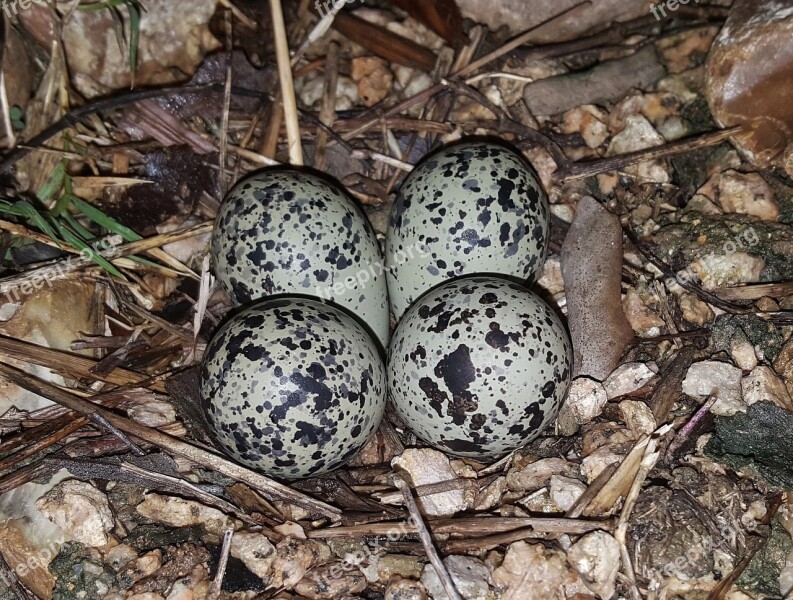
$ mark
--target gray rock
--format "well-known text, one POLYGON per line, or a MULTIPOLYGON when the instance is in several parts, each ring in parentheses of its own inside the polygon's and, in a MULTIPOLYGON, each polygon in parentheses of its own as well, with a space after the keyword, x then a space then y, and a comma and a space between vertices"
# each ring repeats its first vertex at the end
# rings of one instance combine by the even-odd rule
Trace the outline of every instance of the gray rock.
POLYGON ((625 58, 608 61, 586 71, 552 77, 528 84, 524 89, 524 99, 534 115, 552 115, 564 112, 582 104, 604 104, 610 100, 622 98, 632 88, 645 89, 665 76, 666 72, 653 46, 647 46, 635 54, 625 58))
MULTIPOLYGON (((511 33, 515 34, 527 31, 579 4, 579 0, 501 0, 497 2, 483 2, 479 0, 457 0, 464 17, 486 24, 493 29, 507 27, 511 33)), ((648 4, 641 0, 594 0, 590 3, 573 11, 557 19, 549 26, 536 29, 529 41, 533 43, 548 43, 577 38, 582 33, 589 32, 615 20, 624 21, 649 14, 648 4)))
MULTIPOLYGON (((457 590, 465 600, 488 600, 490 593, 491 573, 485 564, 480 560, 471 557, 454 555, 446 558, 443 561, 457 590)), ((421 578, 422 583, 433 600, 448 600, 448 596, 433 566, 427 564, 424 568, 421 578)))

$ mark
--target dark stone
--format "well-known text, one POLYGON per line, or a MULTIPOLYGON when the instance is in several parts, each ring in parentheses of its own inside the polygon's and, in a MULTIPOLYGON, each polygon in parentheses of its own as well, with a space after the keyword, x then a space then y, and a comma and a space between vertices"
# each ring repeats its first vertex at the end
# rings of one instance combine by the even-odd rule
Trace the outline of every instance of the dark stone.
POLYGON ((715 417, 716 431, 704 450, 707 455, 736 469, 750 466, 756 471, 772 486, 787 489, 793 488, 793 438, 790 434, 793 429, 793 414, 768 402, 760 402, 749 406, 747 413, 737 413, 730 417, 715 417))

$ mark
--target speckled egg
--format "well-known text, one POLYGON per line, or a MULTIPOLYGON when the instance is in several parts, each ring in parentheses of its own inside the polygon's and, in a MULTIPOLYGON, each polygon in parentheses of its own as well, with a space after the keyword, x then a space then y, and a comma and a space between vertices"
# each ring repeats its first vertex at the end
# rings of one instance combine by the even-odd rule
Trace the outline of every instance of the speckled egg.
POLYGON ((520 154, 507 147, 492 143, 468 142, 448 147, 426 158, 409 176, 401 187, 391 216, 386 243, 386 260, 391 311, 399 318, 416 299, 436 285, 458 276, 477 274, 496 274, 529 281, 541 267, 547 251, 550 214, 547 197, 530 165, 520 154))
POLYGON ((449 453, 481 459, 495 457, 514 450, 533 440, 557 415, 569 384, 572 361, 572 351, 568 335, 560 319, 542 299, 523 286, 500 278, 472 276, 446 283, 429 292, 410 308, 399 324, 392 339, 388 364, 389 397, 401 419, 420 439, 449 453))
POLYGON ((236 304, 243 304, 275 294, 300 294, 331 301, 356 315, 386 347, 389 334, 387 287, 379 244, 374 231, 357 205, 339 188, 317 175, 292 169, 269 169, 257 173, 237 183, 224 200, 217 215, 211 244, 215 275, 236 304))
POLYGON ((266 300, 242 311, 221 327, 207 347, 201 371, 200 391, 203 409, 211 431, 220 447, 238 462, 277 478, 297 479, 326 473, 344 464, 364 446, 378 427, 383 415, 386 399, 386 380, 385 367, 377 345, 357 321, 339 309, 316 300, 300 298, 279 298, 266 300))

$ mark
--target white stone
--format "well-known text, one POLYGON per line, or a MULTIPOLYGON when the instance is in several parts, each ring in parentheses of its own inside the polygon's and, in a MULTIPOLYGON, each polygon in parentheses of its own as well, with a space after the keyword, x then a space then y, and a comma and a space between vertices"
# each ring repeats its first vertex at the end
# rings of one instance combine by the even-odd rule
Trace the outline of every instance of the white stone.
POLYGON ((515 504, 532 514, 558 514, 561 509, 553 501, 547 488, 543 488, 530 494, 524 498, 515 501, 515 504))
POLYGON ((669 142, 677 140, 686 136, 689 134, 689 126, 678 116, 672 116, 659 123, 657 128, 660 134, 669 142))
POLYGON ((503 0, 492 3, 486 3, 479 0, 459 0, 458 4, 463 16, 477 23, 486 23, 493 32, 505 26, 513 36, 528 30, 536 31, 536 38, 530 41, 549 43, 577 39, 580 35, 593 30, 600 30, 599 25, 612 22, 615 18, 622 21, 644 16, 649 13, 646 3, 635 0, 628 0, 617 3, 612 0, 599 0, 588 5, 588 10, 572 10, 580 4, 574 0, 551 0, 533 1, 528 11, 525 0, 503 0), (552 19, 553 23, 543 27, 543 23, 552 19))
POLYGON ((239 528, 240 522, 228 517, 219 510, 194 501, 172 496, 167 496, 154 493, 148 493, 136 508, 137 512, 148 519, 174 527, 187 527, 195 525, 201 525, 210 533, 221 536, 229 528, 239 528))
POLYGON ((782 380, 771 367, 762 365, 755 368, 750 374, 743 378, 741 384, 744 402, 748 405, 763 401, 770 402, 781 408, 793 412, 793 402, 787 388, 782 380))
POLYGON ((572 223, 575 215, 575 209, 573 205, 566 203, 561 204, 553 204, 550 206, 552 215, 558 218, 562 221, 566 223, 572 223))
POLYGON ((779 206, 774 196, 773 191, 766 181, 757 173, 742 173, 732 170, 727 170, 720 175, 718 186, 719 194, 719 202, 725 212, 730 213, 745 214, 757 217, 763 220, 776 221, 779 215, 779 206))
MULTIPOLYGON (((392 459, 392 466, 407 471, 414 487, 458 479, 450 464, 449 458, 441 452, 433 449, 406 449, 403 454, 392 459)), ((431 516, 449 516, 455 513, 469 508, 463 490, 457 489, 436 494, 419 496, 418 504, 424 514, 431 516)))
POLYGON ((588 423, 596 417, 601 414, 603 408, 608 401, 608 395, 603 385, 595 380, 585 377, 578 377, 571 382, 567 398, 560 411, 557 421, 557 426, 560 434, 567 436, 572 435, 578 430, 579 426, 588 423))
POLYGON ((780 593, 784 598, 788 598, 791 591, 793 591, 793 550, 787 554, 785 565, 781 570, 778 580, 779 584, 780 593))
POLYGON ((576 479, 555 475, 550 478, 549 487, 549 494, 552 501, 563 511, 569 510, 586 490, 586 485, 576 479))
POLYGON ((307 539, 307 537, 304 529, 300 524, 293 521, 287 521, 283 523, 275 526, 274 525, 273 530, 285 537, 289 537, 301 539, 307 539))
POLYGON ((587 482, 591 484, 603 470, 612 464, 619 464, 623 460, 624 456, 618 453, 609 445, 605 445, 598 448, 588 456, 582 460, 581 471, 587 482))
POLYGON ((565 598, 562 588, 573 583, 577 577, 577 573, 571 569, 565 555, 559 550, 545 547, 541 544, 530 544, 521 541, 510 544, 502 564, 493 571, 493 580, 499 590, 504 592, 499 596, 505 600, 561 600, 565 598))
POLYGON ((688 202, 684 210, 687 213, 693 211, 708 215, 720 215, 724 213, 709 197, 702 194, 695 194, 688 202))
POLYGON ((105 564, 109 565, 114 571, 118 571, 133 560, 137 558, 137 551, 131 546, 127 544, 118 544, 112 548, 105 554, 104 559, 105 564))
MULTIPOLYGON (((665 144, 665 139, 655 130, 650 122, 643 115, 631 115, 626 118, 626 125, 624 129, 612 138, 607 151, 607 156, 614 156, 665 144)), ((668 183, 669 175, 662 161, 645 161, 636 165, 626 167, 626 172, 637 175, 640 179, 662 183, 668 183)))
POLYGON ((36 508, 51 521, 62 529, 66 538, 90 547, 104 546, 109 542, 108 534, 114 526, 114 519, 106 495, 89 483, 72 479, 61 482, 36 502, 36 508))
POLYGON ((549 257, 544 263, 541 276, 537 281, 537 285, 552 296, 564 292, 564 284, 561 269, 560 259, 558 255, 554 255, 549 257))
POLYGON ((619 365, 603 383, 606 392, 609 400, 619 396, 623 396, 641 388, 649 382, 657 372, 657 367, 654 363, 630 362, 619 365))
MULTIPOLYGON (((721 287, 731 287, 741 284, 758 282, 766 263, 762 257, 751 255, 745 252, 735 252, 731 254, 719 255, 712 254, 699 259, 690 265, 690 269, 697 276, 704 290, 712 291, 721 287)), ((685 271, 682 276, 686 276, 685 271)))
POLYGON ((608 151, 608 155, 610 156, 632 152, 663 144, 665 139, 655 130, 650 122, 642 115, 634 114, 626 117, 625 122, 625 127, 616 135, 612 139, 608 151))
POLYGON ((478 499, 474 507, 475 511, 485 511, 497 506, 507 487, 506 478, 502 476, 497 478, 493 481, 478 495, 478 499))
POLYGON ((620 410, 623 420, 636 438, 643 434, 649 434, 656 430, 657 424, 654 416, 648 405, 644 402, 636 400, 623 400, 619 405, 620 410))
POLYGON ((741 369, 724 362, 708 360, 695 363, 690 366, 683 383, 682 391, 688 395, 703 398, 718 394, 718 398, 710 411, 715 415, 730 416, 737 412, 746 410, 746 405, 742 399, 741 383, 742 375, 741 369))
POLYGON ((753 346, 747 339, 732 339, 730 346, 730 354, 737 366, 743 370, 750 371, 756 367, 758 363, 758 359, 753 346))
MULTIPOLYGON (((457 590, 465 600, 489 600, 491 577, 490 571, 481 560, 466 556, 453 555, 445 558, 443 562, 457 590)), ((448 600, 448 596, 432 564, 427 564, 422 573, 421 582, 434 600, 448 600)))
POLYGON ((311 567, 317 563, 318 559, 315 547, 310 541, 286 538, 278 543, 276 547, 276 555, 272 565, 272 576, 269 582, 270 587, 290 589, 302 580, 311 567))
POLYGON ((194 598, 199 597, 194 592, 192 583, 189 578, 185 578, 176 581, 173 585, 166 599, 167 600, 194 600, 194 598))
POLYGON ((147 426, 156 428, 171 424, 176 421, 176 412, 172 405, 168 402, 160 400, 153 400, 148 402, 140 404, 130 407, 127 411, 130 418, 147 426))
POLYGON ((616 577, 620 567, 620 547, 618 541, 604 531, 594 531, 584 536, 570 548, 567 554, 568 560, 582 578, 588 588, 602 599, 607 600, 614 594, 616 577))
POLYGON ((266 582, 269 580, 276 552, 275 548, 263 534, 254 532, 238 532, 233 535, 231 545, 231 555, 241 560, 249 570, 266 582))
POLYGON ((120 577, 124 580, 128 580, 131 582, 136 582, 149 576, 158 571, 162 566, 162 551, 158 548, 143 555, 126 565, 120 577))
POLYGON ((15 315, 17 311, 21 306, 21 304, 9 301, 5 301, 0 308, 0 322, 5 322, 11 319, 15 315))

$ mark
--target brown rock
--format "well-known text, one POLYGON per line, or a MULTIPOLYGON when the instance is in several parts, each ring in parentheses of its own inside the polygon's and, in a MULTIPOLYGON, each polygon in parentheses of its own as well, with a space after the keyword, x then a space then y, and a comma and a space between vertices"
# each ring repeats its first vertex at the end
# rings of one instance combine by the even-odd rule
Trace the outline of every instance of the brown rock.
MULTIPOLYGON (((146 0, 145 11, 141 12, 137 68, 134 80, 136 86, 169 84, 187 79, 192 75, 207 53, 218 48, 220 44, 209 31, 209 20, 217 8, 214 0, 191 2, 188 10, 184 3, 167 0, 146 0)), ((129 88, 132 82, 128 51, 120 48, 114 30, 116 23, 111 10, 91 11, 76 10, 63 24, 62 41, 73 84, 85 97, 93 97, 104 94, 109 90, 129 88)), ((41 3, 37 3, 19 12, 20 20, 42 46, 48 50, 54 32, 51 22, 51 8, 41 3)), ((129 32, 129 16, 123 8, 120 12, 125 23, 125 30, 129 32)))
POLYGON ((646 305, 640 294, 635 288, 631 287, 628 290, 623 301, 623 308, 628 321, 636 333, 644 337, 651 337, 660 334, 660 330, 666 323, 646 305))
POLYGON ((574 376, 584 375, 602 381, 613 371, 626 347, 634 339, 633 331, 624 314, 621 301, 622 251, 622 232, 618 217, 610 213, 591 197, 584 197, 578 203, 575 217, 566 237, 561 254, 561 263, 566 292, 569 320, 574 351, 574 376))
POLYGON ((49 571, 47 567, 51 558, 58 552, 58 544, 54 545, 47 559, 39 554, 38 550, 23 530, 23 525, 15 520, 4 522, 0 527, 0 553, 6 562, 16 575, 17 579, 38 597, 48 599, 52 597, 52 591, 55 585, 55 578, 49 571))
POLYGON ((774 368, 778 374, 782 377, 790 394, 793 395, 793 340, 790 340, 784 347, 774 362, 774 368))
POLYGON ((711 321, 715 318, 715 314, 708 304, 702 301, 694 293, 683 293, 680 298, 680 306, 684 319, 696 325, 703 326, 711 321))
POLYGON ((352 60, 352 79, 358 84, 358 96, 366 107, 371 107, 385 98, 391 89, 394 77, 388 67, 388 63, 382 59, 375 57, 357 57, 352 60))
POLYGON ((701 65, 718 31, 718 26, 712 26, 685 30, 678 34, 660 38, 656 45, 670 73, 680 73, 701 65))
POLYGON ((2 65, 5 81, 5 86, 9 107, 18 106, 24 110, 33 92, 35 71, 29 54, 22 37, 18 31, 12 27, 6 27, 6 47, 2 65))
POLYGON ((725 127, 740 125, 747 129, 732 138, 750 160, 759 166, 766 167, 783 157, 784 150, 793 140, 793 105, 789 98, 793 83, 793 44, 789 43, 793 35, 793 3, 789 0, 735 0, 725 25, 712 46, 707 63, 707 97, 714 117, 725 127))
POLYGON ((394 579, 388 583, 384 596, 385 600, 426 600, 426 591, 420 582, 407 579, 394 579))

